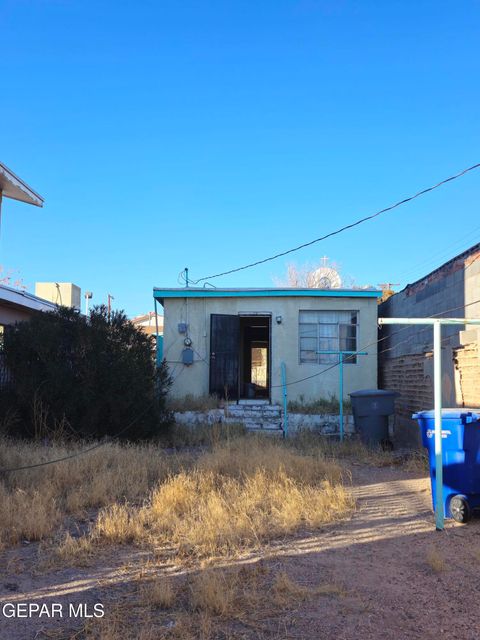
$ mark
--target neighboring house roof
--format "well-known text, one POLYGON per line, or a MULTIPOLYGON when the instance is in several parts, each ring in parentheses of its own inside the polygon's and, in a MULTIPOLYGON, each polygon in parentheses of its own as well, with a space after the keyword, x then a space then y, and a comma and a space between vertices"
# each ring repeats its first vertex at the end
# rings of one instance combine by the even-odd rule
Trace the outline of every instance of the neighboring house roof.
POLYGON ((165 298, 214 298, 223 297, 227 298, 238 297, 337 297, 362 298, 378 298, 382 296, 382 291, 372 288, 362 289, 327 289, 305 288, 210 288, 190 288, 154 288, 153 292, 154 298, 163 304, 165 298))
MULTIPOLYGON (((155 312, 149 312, 149 313, 137 316, 131 319, 131 323, 138 325, 147 325, 155 322, 155 312)), ((163 315, 157 314, 158 321, 163 323, 163 315)))
POLYGON ((13 288, 0 284, 0 304, 5 304, 10 306, 26 308, 30 310, 47 311, 52 311, 56 309, 57 305, 49 301, 45 300, 27 292, 13 288))
POLYGON ((42 207, 44 202, 44 199, 2 163, 0 161, 0 191, 3 196, 37 206, 42 207))

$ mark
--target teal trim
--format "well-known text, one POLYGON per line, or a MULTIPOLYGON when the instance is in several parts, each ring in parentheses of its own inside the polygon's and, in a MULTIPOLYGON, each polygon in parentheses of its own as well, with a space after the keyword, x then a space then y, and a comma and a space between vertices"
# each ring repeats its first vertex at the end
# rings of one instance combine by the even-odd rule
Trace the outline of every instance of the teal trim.
POLYGON ((163 335, 157 335, 156 338, 156 343, 157 347, 156 354, 156 361, 157 367, 159 367, 163 359, 163 335))
POLYGON ((368 352, 348 351, 335 351, 323 350, 321 351, 317 351, 317 354, 330 354, 339 355, 339 417, 340 437, 340 441, 343 441, 344 437, 344 402, 343 398, 344 380, 344 372, 343 368, 344 364, 344 355, 368 355, 368 352))
POLYGON ((272 297, 319 297, 342 298, 380 298, 383 292, 376 290, 353 290, 331 289, 296 289, 292 288, 282 289, 277 288, 269 289, 216 289, 198 288, 164 289, 154 288, 153 293, 154 298, 163 305, 165 298, 205 298, 272 297))
POLYGON ((288 409, 287 394, 286 371, 286 366, 283 361, 281 364, 281 373, 283 392, 283 437, 286 438, 288 437, 288 409))

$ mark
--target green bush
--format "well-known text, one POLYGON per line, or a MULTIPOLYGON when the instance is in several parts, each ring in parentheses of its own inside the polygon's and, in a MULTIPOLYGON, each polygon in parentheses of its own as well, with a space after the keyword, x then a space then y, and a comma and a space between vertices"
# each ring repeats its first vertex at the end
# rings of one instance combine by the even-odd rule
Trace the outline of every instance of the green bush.
POLYGON ((108 435, 131 439, 139 439, 156 435, 169 420, 169 414, 165 407, 165 398, 170 382, 165 362, 157 370, 153 338, 134 326, 121 311, 108 312, 105 306, 93 307, 88 319, 77 311, 63 307, 53 312, 35 314, 30 321, 19 323, 5 332, 4 347, 5 362, 12 376, 13 384, 8 392, 4 391, 3 406, 7 405, 20 416, 20 423, 15 426, 16 435, 36 437, 75 436, 86 438, 96 438, 108 435))

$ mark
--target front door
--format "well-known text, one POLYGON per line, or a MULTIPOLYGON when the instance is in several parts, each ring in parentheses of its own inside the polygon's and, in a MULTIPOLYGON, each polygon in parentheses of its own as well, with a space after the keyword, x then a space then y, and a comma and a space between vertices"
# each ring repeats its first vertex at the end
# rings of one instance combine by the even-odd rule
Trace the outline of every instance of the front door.
POLYGON ((239 316, 222 314, 211 314, 210 352, 210 394, 214 394, 219 397, 237 400, 239 384, 239 350, 240 320, 239 316))

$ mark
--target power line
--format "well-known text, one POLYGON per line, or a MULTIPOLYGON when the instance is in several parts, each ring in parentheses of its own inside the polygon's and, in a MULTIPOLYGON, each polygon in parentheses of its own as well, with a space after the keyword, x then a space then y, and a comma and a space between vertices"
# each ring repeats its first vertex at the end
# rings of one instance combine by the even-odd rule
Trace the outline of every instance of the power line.
POLYGON ((375 213, 360 219, 350 224, 344 226, 334 231, 285 251, 281 252, 269 257, 235 268, 191 281, 194 285, 204 281, 238 272, 268 262, 295 252, 329 238, 377 217, 434 190, 447 183, 457 179, 474 170, 480 168, 480 162, 467 168, 456 174, 445 179, 430 187, 424 189, 409 197, 403 199, 375 213))
MULTIPOLYGON (((59 458, 38 463, 11 468, 0 468, 0 474, 32 469, 42 467, 76 458, 90 452, 103 446, 129 429, 149 411, 155 402, 151 402, 144 411, 135 418, 121 430, 114 435, 88 448, 66 456, 59 458)), ((350 356, 352 357, 364 350, 398 334, 406 330, 411 327, 402 327, 396 331, 364 346, 350 356)), ((306 377, 294 381, 288 382, 285 386, 290 386, 322 375, 339 366, 339 361, 326 369, 306 377)), ((445 310, 431 316, 426 316, 429 318, 434 318, 446 313, 480 303, 480 299, 469 303, 445 310)), ((388 348, 377 353, 377 356, 393 349, 397 346, 412 339, 414 335, 392 347, 388 348)), ((479 254, 466 268, 469 268, 480 256, 479 254)), ((196 353, 204 362, 208 361, 197 352, 196 353)), ((271 388, 283 387, 284 385, 271 385, 271 388)), ((176 379, 183 373, 184 367, 176 377, 176 379)))
POLYGON ((151 409, 154 404, 154 400, 144 410, 122 429, 113 436, 109 437, 103 441, 96 444, 88 448, 63 457, 38 463, 11 468, 0 468, 0 474, 4 473, 8 473, 42 467, 75 458, 90 452, 103 446, 109 442, 114 438, 118 437, 127 431, 151 409))
MULTIPOLYGON (((364 346, 351 355, 350 357, 354 357, 355 355, 392 337, 407 330, 412 327, 405 326, 387 335, 364 346)), ((285 386, 290 386, 314 378, 318 377, 339 366, 339 361, 326 369, 311 375, 291 382, 287 382, 285 386)), ((446 313, 447 313, 476 304, 480 303, 480 298, 467 304, 445 310, 431 316, 427 316, 427 318, 434 318, 446 313)), ((388 348, 377 353, 377 356, 393 349, 397 346, 413 339, 413 336, 412 336, 402 341, 393 347, 388 348)), ((271 385, 272 388, 283 388, 283 384, 278 385, 271 385)), ((426 330, 424 328, 421 332, 426 330)))
MULTIPOLYGON (((402 344, 406 343, 412 340, 415 336, 430 330, 432 327, 427 327, 414 333, 407 338, 399 342, 393 346, 378 352, 378 356, 389 351, 393 350, 402 344)), ((448 309, 428 317, 435 318, 446 313, 448 313, 480 303, 480 299, 468 303, 460 305, 454 308, 448 309)), ((384 339, 394 336, 401 332, 409 329, 412 330, 412 326, 408 325, 391 334, 387 335, 384 339)), ((447 336, 441 340, 449 339, 451 336, 447 336)), ((474 260, 471 264, 473 264, 474 260)), ((430 340, 429 343, 430 346, 430 340)))

